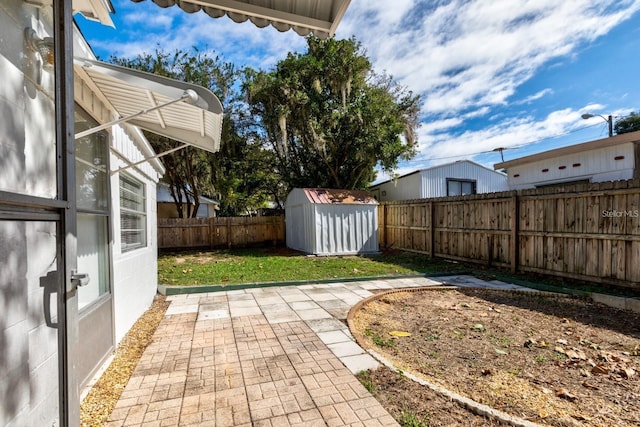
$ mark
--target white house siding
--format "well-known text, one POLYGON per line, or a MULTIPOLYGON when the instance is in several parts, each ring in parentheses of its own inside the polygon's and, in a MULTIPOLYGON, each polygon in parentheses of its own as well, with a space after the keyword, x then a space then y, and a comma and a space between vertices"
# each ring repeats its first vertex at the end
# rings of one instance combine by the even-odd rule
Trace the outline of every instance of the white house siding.
POLYGON ((375 194, 379 201, 394 200, 401 200, 416 199, 424 197, 422 189, 422 178, 419 172, 417 172, 400 178, 383 183, 376 187, 375 194))
MULTIPOLYGON (((48 273, 56 269, 56 226, 54 222, 40 221, 23 221, 18 217, 14 220, 0 220, 0 426, 50 426, 58 421, 58 371, 57 330, 46 325, 44 314, 44 288, 40 286, 48 273)), ((24 27, 30 26, 38 31, 40 36, 50 35, 51 31, 46 22, 52 21, 48 8, 37 9, 17 0, 3 0, 0 4, 0 73, 2 79, 0 86, 0 190, 52 199, 56 194, 56 159, 54 125, 53 75, 36 67, 31 54, 24 50, 24 27)), ((55 293, 51 296, 53 317, 55 315, 55 293)))
POLYGON ((510 189, 517 190, 565 182, 584 180, 591 182, 600 182, 632 179, 634 174, 634 143, 629 143, 593 150, 589 150, 509 167, 508 172, 510 189), (623 159, 615 160, 615 158, 623 156, 623 159))
MULTIPOLYGON (((157 289, 157 214, 156 187, 159 179, 164 171, 156 159, 128 168, 125 172, 144 184, 146 199, 147 247, 125 252, 121 252, 119 181, 121 172, 113 172, 110 178, 111 194, 112 267, 112 286, 114 333, 116 345, 136 321, 152 303, 157 289)), ((143 160, 155 154, 148 142, 138 128, 124 124, 114 126, 109 129, 110 139, 110 167, 112 171, 143 160)), ((102 123, 113 119, 114 115, 106 106, 101 94, 95 92, 81 79, 76 78, 74 82, 75 98, 77 103, 97 120, 102 123)), ((75 43, 76 56, 94 57, 84 41, 76 36, 75 43)))
MULTIPOLYGON (((156 186, 160 176, 159 171, 153 168, 152 164, 148 162, 139 165, 140 169, 136 168, 129 168, 125 172, 144 184, 146 195, 147 237, 147 246, 123 253, 121 249, 120 226, 119 173, 115 173, 111 178, 112 198, 113 250, 113 286, 115 342, 118 343, 135 322, 151 304, 156 293, 157 287, 157 213, 156 186)), ((129 134, 122 127, 116 126, 113 130, 113 145, 119 151, 125 151, 129 159, 134 162, 144 157, 138 145, 145 144, 143 140, 134 140, 136 133, 129 134)), ((126 165, 112 150, 111 159, 111 169, 115 170, 126 165)))

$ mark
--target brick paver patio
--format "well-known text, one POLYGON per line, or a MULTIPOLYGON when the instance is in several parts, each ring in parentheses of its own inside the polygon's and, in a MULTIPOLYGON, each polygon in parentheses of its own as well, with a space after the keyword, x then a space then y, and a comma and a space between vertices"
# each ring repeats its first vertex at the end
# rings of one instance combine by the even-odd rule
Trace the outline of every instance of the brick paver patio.
MULTIPOLYGON (((343 321, 352 305, 372 294, 371 290, 439 285, 443 282, 424 278, 384 280, 251 289, 214 293, 193 294, 167 297, 172 303, 155 333, 153 343, 146 349, 107 424, 112 427, 121 426, 393 426, 399 425, 352 374, 360 370, 378 366, 377 362, 356 344, 343 321)), ((469 286, 510 286, 505 284, 491 284, 466 276, 448 277, 446 282, 469 286)))

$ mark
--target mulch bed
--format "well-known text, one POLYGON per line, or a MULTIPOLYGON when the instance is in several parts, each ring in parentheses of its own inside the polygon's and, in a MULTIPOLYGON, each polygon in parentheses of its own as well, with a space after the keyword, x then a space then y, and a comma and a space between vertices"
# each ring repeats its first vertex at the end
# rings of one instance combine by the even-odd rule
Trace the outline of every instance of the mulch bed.
POLYGON ((86 427, 96 427, 103 426, 107 421, 136 367, 139 360, 147 346, 151 343, 154 333, 162 319, 169 305, 164 296, 157 295, 151 307, 142 315, 125 336, 116 350, 113 360, 82 402, 80 407, 81 415, 81 426, 86 427))

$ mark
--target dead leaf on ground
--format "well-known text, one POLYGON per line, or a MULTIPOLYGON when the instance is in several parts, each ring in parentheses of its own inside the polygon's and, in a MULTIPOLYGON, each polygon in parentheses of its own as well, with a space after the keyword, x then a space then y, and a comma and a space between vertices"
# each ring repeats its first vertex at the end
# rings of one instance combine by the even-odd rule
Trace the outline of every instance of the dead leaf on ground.
POLYGON ((606 365, 602 364, 598 364, 592 368, 591 372, 595 374, 601 374, 605 375, 609 373, 609 369, 606 365))
POLYGON ((401 331, 393 330, 394 331, 390 331, 389 334, 396 337, 407 337, 411 336, 411 333, 405 331, 401 331))
POLYGON ((574 401, 577 399, 577 396, 571 393, 567 390, 565 388, 561 388, 557 390, 556 391, 556 396, 567 400, 574 401))
POLYGON ((565 351, 565 354, 571 359, 583 360, 587 360, 585 353, 579 350, 575 349, 570 349, 565 351))
POLYGON ((635 374, 635 370, 631 368, 623 368, 620 373, 621 373, 622 376, 628 379, 634 376, 635 374))

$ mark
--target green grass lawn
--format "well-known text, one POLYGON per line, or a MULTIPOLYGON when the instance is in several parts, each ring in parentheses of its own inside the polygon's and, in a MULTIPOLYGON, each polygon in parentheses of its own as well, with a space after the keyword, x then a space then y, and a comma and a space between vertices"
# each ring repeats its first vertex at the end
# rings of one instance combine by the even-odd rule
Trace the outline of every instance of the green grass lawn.
POLYGON ((402 252, 395 252, 366 256, 314 257, 281 248, 260 248, 252 249, 199 251, 161 254, 158 259, 158 283, 169 285, 216 285, 288 281, 318 280, 408 274, 436 273, 463 270, 460 264, 439 260, 433 260, 424 255, 402 252))

